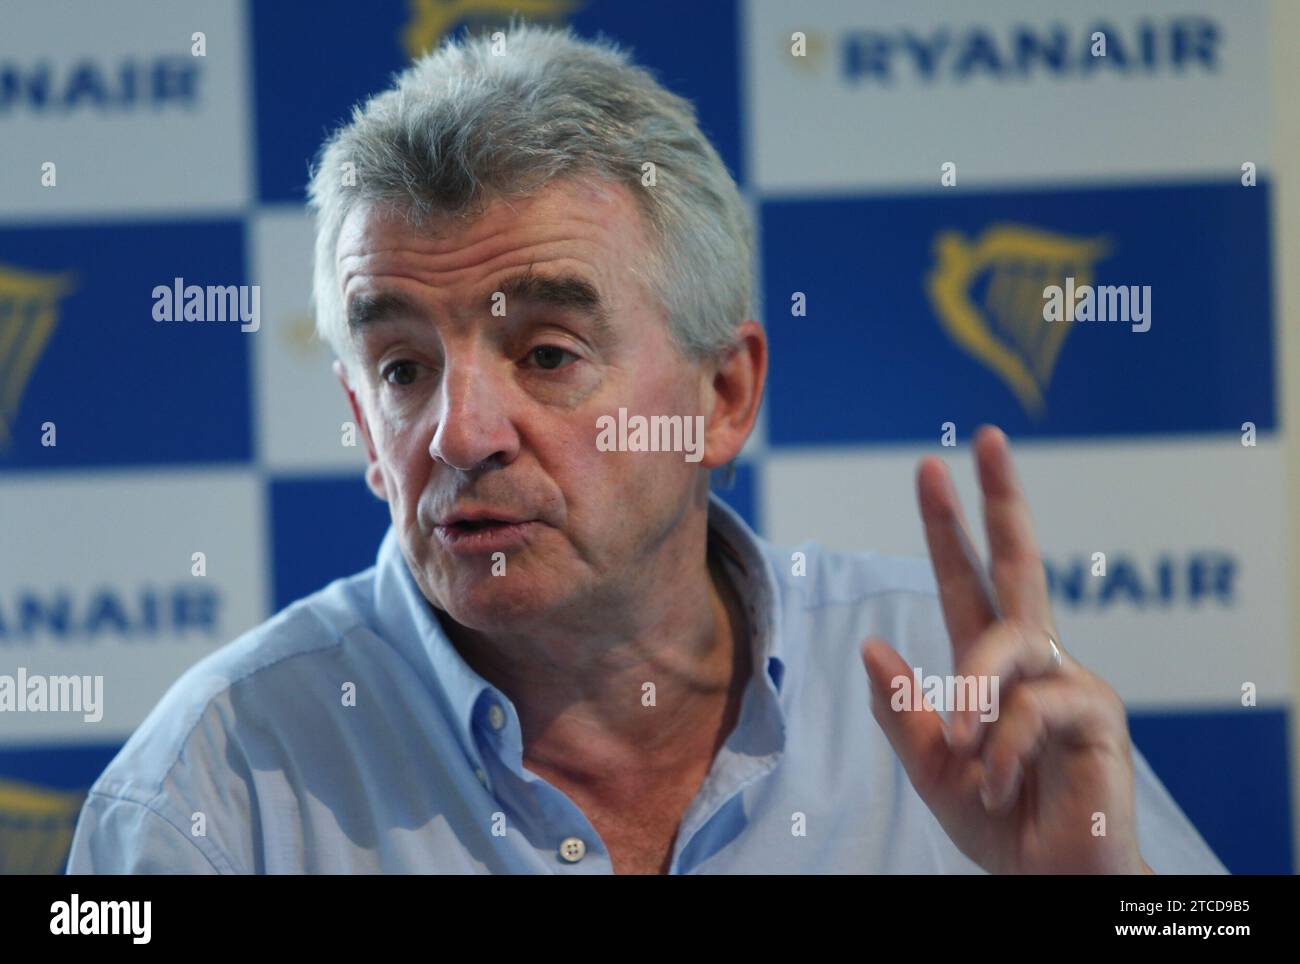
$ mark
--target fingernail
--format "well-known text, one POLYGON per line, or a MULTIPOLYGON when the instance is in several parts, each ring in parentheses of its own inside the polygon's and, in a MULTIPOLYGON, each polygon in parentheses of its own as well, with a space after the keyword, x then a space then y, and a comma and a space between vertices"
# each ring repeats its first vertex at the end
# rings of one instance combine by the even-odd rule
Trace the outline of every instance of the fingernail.
POLYGON ((979 791, 981 800, 986 810, 989 811, 993 810, 994 802, 992 792, 988 782, 987 775, 981 778, 979 791))

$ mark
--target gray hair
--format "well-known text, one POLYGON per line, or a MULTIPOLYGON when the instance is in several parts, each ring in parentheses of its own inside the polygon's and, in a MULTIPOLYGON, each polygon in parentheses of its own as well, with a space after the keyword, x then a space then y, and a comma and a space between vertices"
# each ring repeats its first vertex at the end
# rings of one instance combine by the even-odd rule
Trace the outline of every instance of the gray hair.
POLYGON ((309 185, 309 206, 317 218, 312 300, 318 333, 348 366, 352 354, 334 262, 342 222, 357 203, 376 202, 402 212, 414 225, 436 216, 467 217, 490 199, 527 197, 558 176, 593 176, 631 187, 652 237, 644 272, 632 266, 664 308, 672 338, 687 357, 697 360, 720 354, 731 344, 736 326, 752 315, 752 232, 748 212, 731 175, 699 127, 692 104, 664 88, 609 40, 582 40, 571 31, 512 22, 497 54, 490 35, 449 40, 396 75, 394 87, 367 100, 323 145, 309 185), (653 171, 654 186, 642 185, 647 171, 653 171))

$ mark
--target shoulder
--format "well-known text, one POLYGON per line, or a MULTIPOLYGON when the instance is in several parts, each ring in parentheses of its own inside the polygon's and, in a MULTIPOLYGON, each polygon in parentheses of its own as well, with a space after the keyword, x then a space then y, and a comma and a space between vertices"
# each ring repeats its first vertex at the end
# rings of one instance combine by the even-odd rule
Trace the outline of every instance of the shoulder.
POLYGON ((74 835, 69 863, 71 872, 126 873, 169 872, 212 873, 252 872, 260 867, 255 829, 266 803, 259 798, 258 774, 291 764, 291 747, 340 740, 328 727, 339 728, 340 681, 363 679, 365 654, 375 652, 374 634, 367 629, 373 617, 373 568, 307 596, 192 666, 171 686, 90 789, 74 835))
POLYGON ((346 641, 368 623, 374 569, 340 580, 300 600, 193 665, 175 681, 92 787, 92 794, 144 801, 159 795, 180 764, 198 766, 229 757, 238 730, 268 722, 239 717, 254 708, 257 714, 274 713, 277 707, 287 707, 303 689, 311 690, 323 675, 334 681, 339 675, 316 670, 347 660, 346 641))

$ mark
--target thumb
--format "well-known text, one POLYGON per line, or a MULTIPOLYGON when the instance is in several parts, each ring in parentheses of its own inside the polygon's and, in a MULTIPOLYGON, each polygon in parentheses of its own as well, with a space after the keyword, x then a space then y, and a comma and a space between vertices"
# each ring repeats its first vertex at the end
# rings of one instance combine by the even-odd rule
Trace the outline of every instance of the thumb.
POLYGON ((924 703, 924 694, 914 686, 913 671, 895 650, 878 637, 869 637, 863 644, 861 653, 871 685, 873 714, 902 763, 914 787, 924 800, 942 771, 950 753, 944 733, 944 724, 939 713, 924 703))

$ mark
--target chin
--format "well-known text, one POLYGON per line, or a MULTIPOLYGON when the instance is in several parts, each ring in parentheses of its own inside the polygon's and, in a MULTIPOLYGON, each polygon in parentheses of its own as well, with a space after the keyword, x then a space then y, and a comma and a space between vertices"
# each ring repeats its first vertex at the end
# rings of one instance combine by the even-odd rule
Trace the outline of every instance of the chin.
POLYGON ((554 597, 539 586, 524 585, 518 575, 497 577, 484 575, 453 584, 443 597, 441 607, 460 625, 481 632, 509 631, 546 618, 553 609, 554 597))

